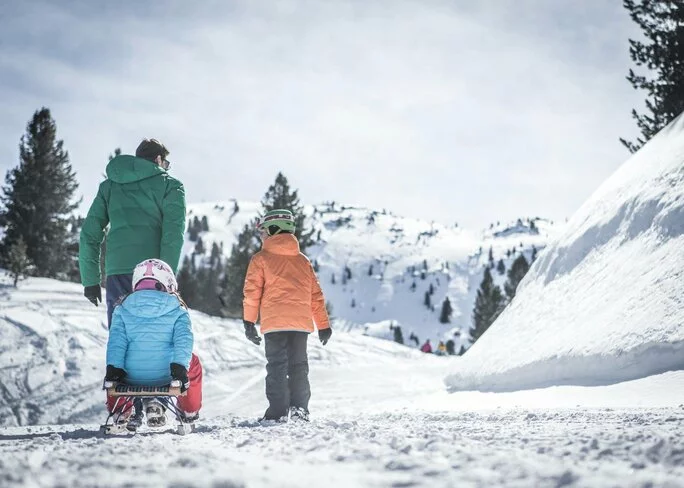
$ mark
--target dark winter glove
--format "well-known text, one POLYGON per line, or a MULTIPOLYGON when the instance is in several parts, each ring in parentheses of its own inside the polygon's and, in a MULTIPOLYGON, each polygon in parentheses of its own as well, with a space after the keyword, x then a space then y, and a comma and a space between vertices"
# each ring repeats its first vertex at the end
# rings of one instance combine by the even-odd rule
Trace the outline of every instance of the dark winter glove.
POLYGON ((183 365, 176 363, 171 363, 170 366, 171 376, 173 380, 178 380, 181 384, 181 393, 185 392, 189 388, 190 384, 188 377, 187 369, 183 365))
POLYGON ((262 339, 258 334, 254 323, 244 320, 243 323, 244 323, 245 333, 246 338, 255 344, 260 345, 262 339))
POLYGON ((98 301, 102 303, 101 289, 100 285, 93 285, 91 286, 86 286, 84 289, 84 296, 92 303, 96 306, 98 306, 98 301))
POLYGON ((118 368, 111 365, 107 365, 106 369, 105 382, 121 382, 125 377, 127 373, 124 369, 118 368))
POLYGON ((332 334, 332 329, 329 327, 325 329, 320 329, 318 332, 319 338, 322 344, 322 345, 326 345, 332 334))

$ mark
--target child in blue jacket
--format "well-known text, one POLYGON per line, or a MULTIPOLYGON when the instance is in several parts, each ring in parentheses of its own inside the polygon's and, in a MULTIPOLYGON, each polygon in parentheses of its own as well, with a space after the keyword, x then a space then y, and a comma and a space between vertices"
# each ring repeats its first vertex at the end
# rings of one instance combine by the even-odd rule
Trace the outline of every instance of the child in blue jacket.
MULTIPOLYGON (((125 297, 114 309, 107 347, 107 369, 105 381, 122 382, 133 385, 161 386, 167 385, 173 380, 180 380, 182 392, 187 390, 186 395, 178 397, 178 406, 188 423, 197 419, 202 399, 202 368, 198 356, 192 353, 194 338, 187 308, 177 292, 177 282, 169 265, 158 259, 148 259, 137 265, 133 272, 132 287, 134 292, 125 297)), ((166 420, 164 407, 157 400, 150 400, 145 407, 148 425, 155 427, 164 425, 166 420)), ((129 427, 138 427, 142 420, 142 410, 136 407, 135 415, 128 422, 129 427)), ((107 406, 111 413, 120 399, 113 397, 108 397, 107 406)))

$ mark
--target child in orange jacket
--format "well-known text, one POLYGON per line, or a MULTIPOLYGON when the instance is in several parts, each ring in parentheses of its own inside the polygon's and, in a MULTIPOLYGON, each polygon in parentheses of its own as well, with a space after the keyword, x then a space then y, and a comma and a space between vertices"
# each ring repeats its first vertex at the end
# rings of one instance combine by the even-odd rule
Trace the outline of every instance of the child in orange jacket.
POLYGON ((318 331, 319 338, 324 346, 332 335, 324 297, 318 280, 308 258, 300 252, 298 241, 294 235, 295 223, 292 212, 280 209, 267 212, 260 222, 258 227, 263 244, 262 250, 255 254, 250 262, 244 284, 243 317, 246 337, 257 345, 262 341, 254 325, 260 316, 261 331, 265 339, 265 351, 267 360, 266 393, 269 405, 264 415, 263 420, 280 420, 290 418, 308 421, 309 415, 308 405, 311 394, 308 373, 307 342, 308 334, 314 332, 314 321, 318 331))

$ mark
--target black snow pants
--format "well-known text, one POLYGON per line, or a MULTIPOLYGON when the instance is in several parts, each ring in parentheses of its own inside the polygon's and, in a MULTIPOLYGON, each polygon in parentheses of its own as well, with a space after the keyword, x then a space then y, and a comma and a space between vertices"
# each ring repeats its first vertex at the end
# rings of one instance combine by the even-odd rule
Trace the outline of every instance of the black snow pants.
POLYGON ((299 407, 305 409, 308 413, 308 405, 311 394, 308 376, 309 370, 307 354, 307 342, 309 334, 305 332, 284 331, 265 333, 265 352, 267 361, 266 394, 269 404, 265 415, 265 419, 278 419, 286 415, 290 407, 299 407))

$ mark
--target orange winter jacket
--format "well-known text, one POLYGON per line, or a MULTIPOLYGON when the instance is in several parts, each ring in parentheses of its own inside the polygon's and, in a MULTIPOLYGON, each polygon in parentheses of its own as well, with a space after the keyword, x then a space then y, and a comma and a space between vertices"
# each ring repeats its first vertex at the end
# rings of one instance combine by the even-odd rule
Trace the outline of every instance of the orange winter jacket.
POLYGON ((261 333, 279 331, 314 331, 314 320, 319 330, 330 327, 323 294, 310 261, 300 252, 298 240, 291 234, 279 234, 265 239, 262 249, 252 257, 245 277, 243 306, 244 320, 256 323, 260 314, 261 333))

